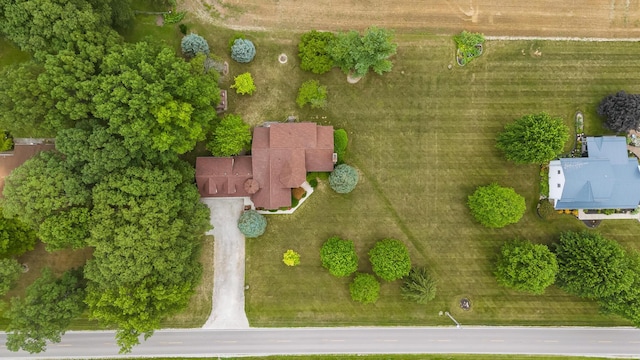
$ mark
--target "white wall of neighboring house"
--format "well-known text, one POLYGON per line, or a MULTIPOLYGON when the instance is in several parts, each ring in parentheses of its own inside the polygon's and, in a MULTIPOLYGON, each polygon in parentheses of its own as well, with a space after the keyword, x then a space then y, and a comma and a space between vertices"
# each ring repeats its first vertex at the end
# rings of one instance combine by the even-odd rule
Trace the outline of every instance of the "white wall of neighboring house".
POLYGON ((556 202, 561 198, 563 191, 565 183, 565 178, 563 170, 561 164, 560 160, 555 160, 550 162, 549 167, 549 198, 555 206, 556 202))

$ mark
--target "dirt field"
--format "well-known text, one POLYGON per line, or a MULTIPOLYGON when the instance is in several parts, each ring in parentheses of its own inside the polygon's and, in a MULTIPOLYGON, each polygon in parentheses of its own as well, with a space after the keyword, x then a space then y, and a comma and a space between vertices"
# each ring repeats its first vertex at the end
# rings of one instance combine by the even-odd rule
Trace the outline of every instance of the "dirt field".
POLYGON ((181 0, 179 5, 205 22, 222 24, 237 29, 268 29, 299 30, 322 29, 328 30, 351 29, 363 29, 371 24, 401 30, 424 30, 437 33, 451 33, 463 29, 482 32, 487 35, 600 37, 631 38, 640 37, 640 0, 425 0, 181 0))

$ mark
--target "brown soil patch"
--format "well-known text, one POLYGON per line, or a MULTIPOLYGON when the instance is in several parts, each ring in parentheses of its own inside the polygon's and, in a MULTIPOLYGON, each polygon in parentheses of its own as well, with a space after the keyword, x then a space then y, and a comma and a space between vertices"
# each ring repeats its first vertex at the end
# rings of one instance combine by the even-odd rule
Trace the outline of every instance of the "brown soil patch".
POLYGON ((204 22, 218 24, 238 29, 279 29, 304 31, 312 29, 334 30, 353 29, 362 29, 374 24, 379 26, 398 29, 426 29, 440 33, 453 33, 463 29, 482 32, 487 35, 601 37, 640 37, 640 0, 585 0, 577 2, 538 0, 525 1, 517 0, 431 0, 426 2, 422 0, 261 0, 183 0, 180 5, 181 9, 188 11, 204 22))

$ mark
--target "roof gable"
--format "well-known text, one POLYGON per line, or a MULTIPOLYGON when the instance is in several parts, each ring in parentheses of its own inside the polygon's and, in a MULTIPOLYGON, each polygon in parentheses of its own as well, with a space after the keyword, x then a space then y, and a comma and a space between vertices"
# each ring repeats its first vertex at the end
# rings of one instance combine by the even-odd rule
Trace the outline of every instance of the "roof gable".
POLYGON ((227 158, 198 158, 196 162, 196 180, 202 197, 250 196, 256 207, 274 209, 291 206, 291 189, 301 186, 304 182, 308 171, 332 171, 334 166, 333 160, 334 142, 332 126, 321 126, 314 123, 268 123, 261 127, 256 127, 253 132, 251 156, 227 158), (244 186, 251 179, 251 186, 244 186), (251 189, 251 195, 246 189, 251 189))
MULTIPOLYGON (((617 137, 609 136, 596 138, 592 137, 587 138, 588 158, 563 158, 559 160, 561 170, 564 183, 558 186, 563 186, 560 198, 556 200, 556 209, 600 209, 635 208, 640 202, 640 171, 637 159, 628 157, 625 137, 617 137)), ((550 173, 550 190, 554 184, 552 178, 556 175, 550 173)))

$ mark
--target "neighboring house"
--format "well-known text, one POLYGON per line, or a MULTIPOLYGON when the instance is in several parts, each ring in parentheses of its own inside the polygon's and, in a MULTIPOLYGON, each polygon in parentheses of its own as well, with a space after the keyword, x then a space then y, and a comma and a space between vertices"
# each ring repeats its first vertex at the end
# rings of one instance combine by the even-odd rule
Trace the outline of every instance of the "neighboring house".
POLYGON ((18 167, 41 151, 55 150, 54 139, 42 139, 20 138, 14 138, 14 148, 12 151, 0 152, 0 197, 4 186, 5 178, 16 168, 18 167))
POLYGON ((549 198, 557 209, 636 209, 640 203, 640 170, 637 159, 628 157, 626 137, 604 136, 602 137, 587 137, 587 157, 575 158, 564 158, 550 162, 549 169, 549 198))
POLYGON ((321 126, 314 123, 268 123, 263 126, 254 128, 252 144, 251 156, 239 156, 223 158, 215 157, 199 157, 196 161, 196 181, 201 197, 249 197, 256 208, 275 209, 291 206, 291 189, 300 187, 306 180, 306 172, 328 172, 333 170, 337 158, 334 153, 333 126, 321 126))

